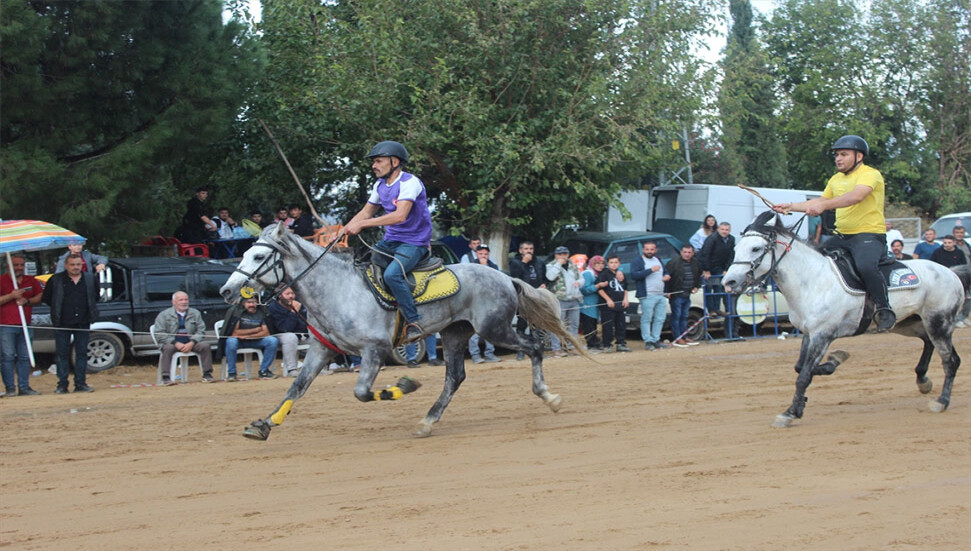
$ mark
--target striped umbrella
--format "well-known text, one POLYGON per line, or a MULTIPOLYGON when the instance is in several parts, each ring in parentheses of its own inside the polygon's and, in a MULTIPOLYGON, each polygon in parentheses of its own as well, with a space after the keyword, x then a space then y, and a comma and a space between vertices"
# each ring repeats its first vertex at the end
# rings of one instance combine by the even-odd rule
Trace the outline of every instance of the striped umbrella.
MULTIPOLYGON (((13 288, 17 288, 16 281, 13 276, 14 270, 10 253, 18 251, 33 251, 66 247, 72 244, 82 244, 86 241, 84 237, 56 225, 41 221, 33 220, 10 220, 0 222, 0 253, 6 253, 9 274, 13 282, 13 288)), ((18 305, 22 327, 27 346, 30 363, 32 367, 36 366, 27 325, 22 306, 18 305)))
POLYGON ((56 225, 46 222, 34 220, 9 220, 0 222, 0 253, 6 253, 18 251, 33 251, 60 248, 64 248, 72 244, 82 244, 86 241, 84 237, 56 225))

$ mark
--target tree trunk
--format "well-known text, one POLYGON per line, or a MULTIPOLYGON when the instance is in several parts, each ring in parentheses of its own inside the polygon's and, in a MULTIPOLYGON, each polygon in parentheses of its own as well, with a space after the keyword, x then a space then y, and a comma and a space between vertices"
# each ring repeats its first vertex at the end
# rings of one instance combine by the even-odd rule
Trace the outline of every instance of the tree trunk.
POLYGON ((508 217, 508 213, 504 207, 505 202, 504 197, 497 197, 493 203, 489 226, 483 232, 488 240, 486 242, 490 248, 490 259, 499 266, 500 270, 508 272, 509 261, 508 252, 512 234, 512 229, 507 221, 508 217))

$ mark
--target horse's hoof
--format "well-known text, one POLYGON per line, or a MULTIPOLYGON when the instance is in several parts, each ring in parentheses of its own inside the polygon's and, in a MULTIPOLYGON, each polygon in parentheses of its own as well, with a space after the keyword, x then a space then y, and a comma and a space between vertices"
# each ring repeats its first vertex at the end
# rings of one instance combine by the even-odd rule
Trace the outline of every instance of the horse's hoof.
MULTIPOLYGON (((933 384, 932 380, 928 378, 924 378, 924 380, 918 382, 918 388, 921 394, 928 394, 933 388, 933 384)), ((931 403, 937 403, 936 402, 931 403)))
POLYGON ((259 420, 253 422, 243 430, 244 437, 256 440, 264 441, 268 438, 271 428, 271 426, 263 420, 259 420))
POLYGON ((834 364, 834 367, 839 365, 847 360, 850 356, 848 352, 840 350, 836 350, 829 353, 828 361, 834 364))
POLYGON ((416 437, 423 438, 430 436, 432 431, 432 426, 429 424, 421 423, 417 429, 414 434, 416 437))
POLYGON ((407 376, 402 376, 397 383, 398 388, 402 391, 402 394, 408 394, 417 390, 422 386, 420 382, 407 376))
POLYGON ((931 411, 935 413, 941 413, 945 411, 948 406, 942 403, 937 400, 933 400, 929 402, 928 406, 931 411))
POLYGON ((546 402, 549 408, 555 413, 556 413, 561 409, 563 400, 559 394, 554 394, 556 395, 552 395, 550 400, 546 402))
POLYGON ((789 427, 791 423, 795 418, 788 414, 780 414, 775 417, 771 427, 778 428, 784 428, 789 427))

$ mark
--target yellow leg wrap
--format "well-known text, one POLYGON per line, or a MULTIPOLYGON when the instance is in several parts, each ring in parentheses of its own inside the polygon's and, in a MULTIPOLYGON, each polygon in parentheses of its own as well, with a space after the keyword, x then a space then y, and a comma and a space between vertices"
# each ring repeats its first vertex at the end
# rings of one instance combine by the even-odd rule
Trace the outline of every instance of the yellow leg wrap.
POLYGON ((389 400, 396 400, 401 398, 404 394, 404 393, 399 387, 395 386, 384 390, 378 391, 374 391, 372 396, 374 401, 389 400))
POLYGON ((281 406, 277 412, 273 414, 270 418, 272 422, 276 425, 281 425, 285 418, 289 413, 291 409, 293 404, 293 400, 286 400, 281 406))

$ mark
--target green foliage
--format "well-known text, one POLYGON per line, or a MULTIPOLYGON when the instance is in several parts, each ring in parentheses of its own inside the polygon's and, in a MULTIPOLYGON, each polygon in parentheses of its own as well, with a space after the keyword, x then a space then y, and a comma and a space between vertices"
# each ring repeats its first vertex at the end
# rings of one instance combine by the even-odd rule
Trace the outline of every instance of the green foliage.
POLYGON ((390 0, 331 2, 265 0, 261 27, 270 62, 258 111, 276 129, 291 160, 319 197, 342 193, 358 209, 371 180, 363 156, 374 142, 391 138, 405 143, 414 157, 410 168, 422 178, 437 208, 436 217, 446 226, 484 233, 516 231, 533 236, 551 233, 553 226, 601 212, 625 185, 677 159, 658 139, 666 131, 674 132, 700 105, 704 82, 698 83, 699 63, 688 55, 688 44, 706 29, 709 7, 705 1, 669 3, 629 1, 523 0, 488 3, 424 0, 404 4, 390 0))
POLYGON ((221 19, 222 4, 218 0, 85 2, 6 1, 0 15, 3 119, 0 123, 0 211, 5 218, 37 218, 56 222, 81 233, 96 243, 121 236, 133 241, 145 233, 172 232, 195 185, 207 182, 210 145, 225 138, 259 65, 259 53, 254 43, 243 36, 243 26, 233 22, 224 26, 221 19))

